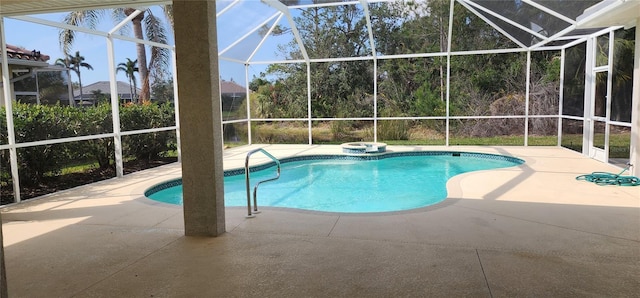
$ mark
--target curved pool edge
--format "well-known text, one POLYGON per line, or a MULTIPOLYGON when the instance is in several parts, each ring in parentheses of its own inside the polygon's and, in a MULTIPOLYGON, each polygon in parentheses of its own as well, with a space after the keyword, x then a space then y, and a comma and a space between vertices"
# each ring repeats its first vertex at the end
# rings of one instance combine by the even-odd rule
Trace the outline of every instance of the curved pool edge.
MULTIPOLYGON (((505 160, 514 163, 514 167, 524 164, 525 160, 517 157, 506 155, 491 153, 460 151, 405 151, 399 152, 387 151, 382 153, 367 155, 333 154, 313 154, 287 157, 279 159, 281 164, 292 162, 310 160, 326 160, 330 159, 345 160, 378 160, 388 158, 408 156, 442 156, 479 157, 484 158, 505 160)), ((156 201, 148 197, 151 195, 162 190, 175 186, 182 185, 182 177, 161 182, 154 185, 144 191, 144 195, 147 199, 156 201)), ((250 173, 276 166, 275 162, 271 161, 249 167, 250 173)), ((240 175, 245 175, 245 168, 234 168, 224 171, 224 177, 240 175)), ((474 173, 474 172, 454 176, 450 178, 446 185, 448 193, 447 197, 434 205, 438 205, 449 199, 449 183, 455 178, 467 174, 474 173)), ((384 212, 371 212, 374 214, 409 211, 413 209, 403 210, 384 212)), ((290 208, 284 208, 287 209, 313 211, 313 210, 290 208)), ((358 214, 356 213, 347 213, 335 212, 342 214, 358 214)), ((484 170, 480 172, 490 171, 499 169, 493 169, 491 170, 484 170)), ((433 205, 421 207, 415 209, 425 208, 433 205)), ((325 211, 314 211, 325 213, 325 211)))
MULTIPOLYGON (((458 151, 404 151, 400 152, 386 151, 388 152, 374 154, 362 155, 340 154, 315 154, 287 157, 279 159, 281 164, 292 162, 310 160, 321 160, 332 159, 352 161, 356 160, 378 160, 388 158, 408 156, 432 156, 453 155, 457 154, 463 157, 483 155, 489 157, 492 159, 500 159, 512 162, 518 164, 522 164, 526 162, 522 159, 512 156, 490 153, 458 151)), ((272 161, 249 167, 249 171, 252 172, 263 170, 275 166, 275 162, 272 161)), ((224 170, 224 177, 246 174, 244 168, 233 168, 235 169, 224 170)))
MULTIPOLYGON (((445 186, 447 190, 447 196, 445 200, 456 199, 460 200, 465 199, 471 200, 486 199, 494 200, 498 197, 475 197, 472 191, 468 191, 469 186, 466 184, 463 188, 463 184, 471 183, 473 180, 478 179, 485 181, 484 185, 486 189, 486 181, 498 180, 502 181, 501 188, 511 180, 509 179, 499 180, 502 179, 497 177, 504 173, 517 173, 515 176, 519 175, 522 171, 521 169, 525 163, 521 163, 510 167, 497 168, 484 170, 473 171, 459 174, 451 177, 447 182, 445 186)), ((497 191, 497 187, 488 193, 502 194, 497 191)), ((527 163, 530 161, 524 161, 527 163)))
MULTIPOLYGON (((460 199, 447 197, 436 203, 424 206, 408 209, 387 211, 367 212, 347 212, 325 211, 287 207, 273 206, 260 206, 260 210, 261 212, 266 210, 284 212, 315 215, 330 216, 347 216, 352 217, 383 216, 391 216, 395 215, 419 213, 436 210, 455 205, 460 201, 460 199)), ((233 208, 241 210, 245 214, 247 207, 245 206, 225 206, 225 208, 233 208)), ((166 205, 170 203, 162 203, 166 205)))
POLYGON ((178 177, 180 178, 175 178, 158 183, 155 184, 144 191, 144 195, 145 197, 150 199, 149 196, 155 193, 168 188, 180 185, 182 185, 182 177, 178 177))

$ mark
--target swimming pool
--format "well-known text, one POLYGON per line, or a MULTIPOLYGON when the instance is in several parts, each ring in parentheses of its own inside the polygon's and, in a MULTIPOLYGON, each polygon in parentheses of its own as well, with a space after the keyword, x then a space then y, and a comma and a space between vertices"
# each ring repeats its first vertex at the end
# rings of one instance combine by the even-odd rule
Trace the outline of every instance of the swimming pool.
MULTIPOLYGON (((453 176, 468 172, 509 167, 523 164, 523 160, 507 156, 479 153, 457 152, 423 152, 394 153, 372 156, 322 155, 294 157, 281 160, 282 168, 280 179, 260 185, 258 192, 258 205, 330 212, 353 213, 384 212, 408 210, 432 205, 442 201, 447 197, 446 182, 453 176)), ((244 169, 225 171, 224 188, 226 206, 246 206, 247 202, 244 169)), ((182 186, 180 180, 174 180, 153 187, 145 192, 146 196, 154 200, 174 204, 182 204, 182 186)), ((275 163, 250 168, 252 187, 258 181, 273 177, 275 170, 275 163)))

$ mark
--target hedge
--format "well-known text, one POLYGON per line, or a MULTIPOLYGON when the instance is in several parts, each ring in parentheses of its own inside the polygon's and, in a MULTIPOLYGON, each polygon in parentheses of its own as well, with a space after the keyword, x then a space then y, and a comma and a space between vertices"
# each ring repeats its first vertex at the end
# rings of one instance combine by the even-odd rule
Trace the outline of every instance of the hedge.
MULTIPOLYGON (((39 105, 15 103, 13 107, 15 136, 18 143, 109 133, 113 132, 111 105, 105 103, 92 107, 75 107, 56 105, 39 105)), ((28 186, 39 183, 46 173, 59 173, 65 167, 69 160, 84 161, 88 163, 96 163, 103 169, 114 166, 114 141, 112 137, 79 142, 44 145, 17 149, 18 163, 21 182, 28 186)), ((145 104, 120 106, 121 131, 125 131, 172 126, 175 125, 174 109, 168 104, 145 104)), ((128 141, 123 144, 123 156, 127 159, 140 159, 149 160, 160 156, 165 152, 176 149, 175 132, 159 132, 122 137, 128 141)), ((0 107, 0 139, 2 144, 7 144, 6 111, 4 107, 0 107)), ((0 165, 4 169, 9 169, 9 160, 8 151, 4 150, 0 156, 0 165)), ((2 175, 3 181, 8 175, 2 175)))

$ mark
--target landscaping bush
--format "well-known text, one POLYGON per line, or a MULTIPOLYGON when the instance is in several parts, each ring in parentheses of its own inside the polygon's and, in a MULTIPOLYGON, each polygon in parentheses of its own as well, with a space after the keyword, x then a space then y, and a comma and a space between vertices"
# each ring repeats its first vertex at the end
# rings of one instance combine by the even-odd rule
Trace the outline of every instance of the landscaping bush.
MULTIPOLYGON (((120 118, 122 130, 127 131, 154 128, 171 126, 175 126, 175 120, 174 111, 170 104, 164 104, 160 105, 150 103, 139 105, 127 105, 120 108, 120 118)), ((127 142, 123 142, 123 155, 129 157, 139 160, 149 161, 161 157, 164 152, 176 149, 175 133, 171 132, 154 132, 152 133, 138 134, 125 137, 127 142)))
MULTIPOLYGON (((14 102, 13 111, 16 142, 21 143, 107 133, 113 132, 111 107, 107 102, 94 107, 75 107, 55 105, 37 105, 14 102)), ((96 162, 102 170, 113 166, 114 158, 114 142, 112 137, 79 142, 43 145, 17 149, 19 172, 22 186, 34 186, 42 182, 45 175, 58 175, 69 162, 85 161, 89 164, 96 162)), ((121 107, 122 130, 131 130, 171 126, 175 125, 174 111, 170 105, 145 104, 147 105, 133 105, 121 107)), ((169 131, 129 136, 123 150, 125 156, 142 160, 149 160, 162 155, 162 153, 176 148, 175 133, 169 131)), ((0 121, 0 139, 6 144, 8 135, 5 121, 0 121)), ((9 164, 8 151, 4 151, 0 160, 3 170, 8 169, 9 164)), ((2 183, 9 183, 10 175, 2 175, 2 183)), ((3 106, 0 110, 0 116, 4 120, 6 111, 3 106)))
MULTIPOLYGON (((76 115, 76 109, 57 105, 53 106, 35 105, 16 103, 13 108, 14 115, 15 141, 21 143, 44 140, 56 139, 73 136, 78 123, 74 119, 76 115)), ((58 172, 61 168, 61 160, 65 160, 66 154, 64 144, 51 144, 17 149, 20 179, 24 185, 31 185, 39 183, 47 172, 58 172)))
MULTIPOLYGON (((81 124, 78 129, 79 135, 92 135, 105 133, 109 133, 113 131, 113 123, 112 119, 111 106, 105 102, 95 107, 90 107, 82 109, 78 115, 78 119, 81 124)), ((115 148, 113 138, 108 138, 94 139, 83 142, 80 150, 71 150, 71 154, 75 154, 80 159, 91 159, 97 162, 100 169, 106 169, 110 167, 114 161, 113 157, 115 148)))
MULTIPOLYGON (((382 120, 378 122, 378 129, 377 131, 379 139, 384 140, 409 140, 409 128, 410 130, 409 120, 382 120)), ((381 117, 388 117, 396 115, 402 115, 400 109, 396 106, 387 106, 381 110, 381 117)))
POLYGON ((378 136, 380 140, 409 140, 409 128, 410 130, 409 120, 384 120, 378 122, 378 136))
POLYGON ((332 140, 342 142, 342 141, 346 142, 351 139, 351 133, 353 130, 353 125, 352 121, 343 120, 330 121, 330 127, 332 135, 332 140))

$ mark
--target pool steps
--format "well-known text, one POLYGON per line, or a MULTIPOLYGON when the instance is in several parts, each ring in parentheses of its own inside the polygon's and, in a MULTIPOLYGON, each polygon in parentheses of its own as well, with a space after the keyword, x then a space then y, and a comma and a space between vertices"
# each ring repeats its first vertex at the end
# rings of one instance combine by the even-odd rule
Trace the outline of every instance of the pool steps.
POLYGON ((244 168, 246 184, 247 200, 248 215, 245 217, 250 218, 256 217, 255 216, 259 211, 257 205, 257 191, 259 184, 267 182, 274 181, 280 178, 281 170, 281 165, 279 160, 263 148, 259 148, 248 152, 245 161, 245 166, 244 168), (251 204, 250 181, 250 173, 249 162, 251 155, 258 152, 262 153, 271 159, 277 166, 277 175, 271 178, 259 181, 255 186, 253 192, 253 214, 252 211, 251 204))

